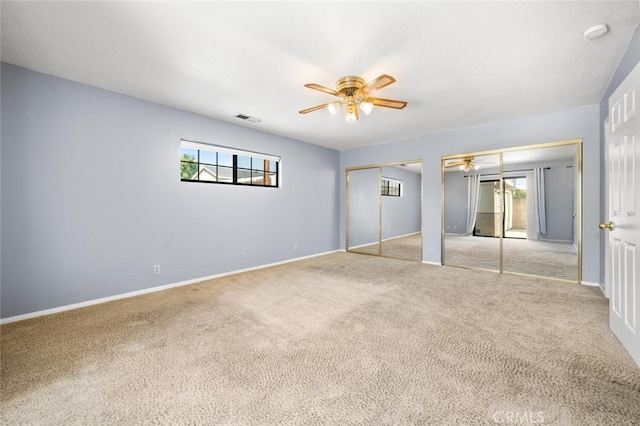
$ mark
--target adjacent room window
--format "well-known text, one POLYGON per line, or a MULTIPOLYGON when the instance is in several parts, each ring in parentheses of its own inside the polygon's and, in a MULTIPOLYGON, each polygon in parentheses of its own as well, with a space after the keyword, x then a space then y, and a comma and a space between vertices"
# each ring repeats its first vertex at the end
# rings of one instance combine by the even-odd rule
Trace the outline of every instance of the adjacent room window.
POLYGON ((279 175, 280 157, 266 154, 246 151, 220 146, 182 140, 180 153, 181 181, 231 184, 273 187, 279 187, 279 175))
POLYGON ((390 178, 382 177, 381 184, 381 195, 386 196, 395 196, 400 197, 401 193, 402 181, 390 178))

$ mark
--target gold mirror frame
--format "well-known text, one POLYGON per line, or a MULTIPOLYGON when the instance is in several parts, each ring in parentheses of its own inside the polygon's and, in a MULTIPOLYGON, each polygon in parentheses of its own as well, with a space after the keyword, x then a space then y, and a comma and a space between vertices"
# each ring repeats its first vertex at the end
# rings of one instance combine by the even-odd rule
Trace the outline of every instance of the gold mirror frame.
MULTIPOLYGON (((577 277, 577 283, 582 283, 582 217, 583 181, 582 168, 583 138, 569 140, 507 148, 472 152, 443 156, 441 158, 441 261, 442 265, 458 267, 469 269, 483 269, 480 268, 446 264, 445 247, 445 169, 446 161, 468 157, 499 154, 499 169, 500 191, 504 191, 503 160, 504 153, 535 149, 555 147, 571 145, 576 145, 577 151, 577 167, 578 167, 576 187, 577 194, 577 231, 578 235, 577 254, 578 272, 577 277)), ((504 232, 501 230, 499 240, 499 270, 495 272, 517 275, 529 276, 563 282, 576 283, 576 281, 560 278, 507 271, 504 270, 504 249, 503 244, 504 232)), ((500 211, 502 221, 505 213, 504 200, 500 201, 500 211)))
MULTIPOLYGON (((370 253, 363 253, 356 251, 350 250, 349 240, 350 208, 350 173, 354 171, 372 169, 379 169, 378 177, 379 181, 382 179, 382 167, 397 166, 408 164, 420 164, 420 213, 419 211, 421 240, 420 251, 420 263, 424 258, 424 244, 422 240, 423 234, 423 205, 424 193, 423 188, 424 184, 423 165, 423 160, 408 160, 395 162, 374 164, 368 165, 349 167, 345 169, 346 177, 346 189, 345 246, 345 251, 359 254, 374 255, 370 253)), ((377 256, 382 256, 382 196, 378 190, 379 196, 379 213, 378 252, 377 256)))

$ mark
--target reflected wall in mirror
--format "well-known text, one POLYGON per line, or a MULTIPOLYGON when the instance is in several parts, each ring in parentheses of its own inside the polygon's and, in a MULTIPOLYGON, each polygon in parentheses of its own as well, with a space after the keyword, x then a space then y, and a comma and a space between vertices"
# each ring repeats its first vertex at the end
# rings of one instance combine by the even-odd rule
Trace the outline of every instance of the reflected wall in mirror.
POLYGON ((421 210, 422 200, 422 164, 420 160, 400 163, 395 163, 347 169, 347 251, 363 254, 382 256, 421 262, 422 258, 421 210))
POLYGON ((421 162, 410 165, 386 166, 382 168, 382 256, 422 262, 421 207, 421 162), (398 190, 385 191, 385 185, 398 188, 398 190))
POLYGON ((581 281, 581 139, 562 142, 464 155, 457 157, 443 157, 443 264, 546 277, 575 282, 581 281))
POLYGON ((380 215, 380 168, 370 168, 347 171, 347 250, 358 253, 380 255, 381 226, 380 215))
POLYGON ((499 154, 489 154, 455 158, 444 161, 444 188, 445 206, 443 254, 444 264, 451 265, 500 271, 501 202, 499 176, 499 154))

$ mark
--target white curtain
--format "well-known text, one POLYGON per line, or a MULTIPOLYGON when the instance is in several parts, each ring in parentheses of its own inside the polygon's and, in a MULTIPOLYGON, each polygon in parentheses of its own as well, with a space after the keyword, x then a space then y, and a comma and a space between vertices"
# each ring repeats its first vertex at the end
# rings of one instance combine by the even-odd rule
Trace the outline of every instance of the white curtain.
POLYGON ((526 227, 527 239, 532 240, 538 240, 538 235, 535 224, 536 222, 535 204, 534 201, 535 197, 534 184, 534 180, 533 171, 526 171, 526 190, 527 195, 526 199, 527 217, 527 223, 526 227))
POLYGON ((547 231, 546 226, 546 205, 545 201, 546 197, 545 192, 544 168, 534 168, 533 171, 534 206, 535 218, 535 229, 538 234, 546 234, 547 231))
POLYGON ((465 235, 472 235, 476 222, 477 211, 478 207, 479 194, 480 182, 480 175, 476 174, 474 175, 472 174, 468 176, 468 197, 467 201, 468 209, 467 222, 465 235))

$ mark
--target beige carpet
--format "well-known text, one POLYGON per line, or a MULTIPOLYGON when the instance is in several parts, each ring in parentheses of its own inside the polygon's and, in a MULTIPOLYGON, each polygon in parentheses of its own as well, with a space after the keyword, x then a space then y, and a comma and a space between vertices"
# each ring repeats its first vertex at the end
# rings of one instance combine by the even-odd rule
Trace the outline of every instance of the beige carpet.
POLYGON ((335 254, 63 313, 1 326, 1 407, 2 425, 142 424, 221 424, 254 425, 293 424, 329 425, 492 424, 518 414, 541 424, 570 425, 637 425, 640 418, 640 372, 607 327, 607 302, 597 289, 530 278, 445 267, 346 253, 335 254))
MULTIPOLYGON (((504 239, 504 271, 536 275, 578 281, 578 257, 572 243, 540 241, 521 239, 504 239)), ((500 266, 500 242, 499 238, 445 235, 445 264, 450 265, 499 270, 500 266)))

